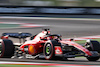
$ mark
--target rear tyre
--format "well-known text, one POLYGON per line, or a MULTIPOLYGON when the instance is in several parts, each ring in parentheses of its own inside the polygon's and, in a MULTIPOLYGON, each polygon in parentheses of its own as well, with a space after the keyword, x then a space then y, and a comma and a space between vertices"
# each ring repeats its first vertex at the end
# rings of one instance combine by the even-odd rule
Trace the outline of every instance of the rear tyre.
POLYGON ((54 45, 48 42, 48 44, 47 42, 44 46, 43 54, 44 52, 45 59, 49 60, 54 58, 55 55, 53 54, 55 53, 54 49, 54 45))
POLYGON ((45 57, 45 59, 49 60, 60 59, 57 57, 55 57, 55 48, 53 47, 57 46, 61 46, 62 45, 55 40, 50 40, 52 41, 47 41, 49 42, 45 43, 43 50, 43 53, 45 57))
POLYGON ((9 58, 13 56, 14 52, 14 46, 11 40, 0 40, 0 58, 9 58))

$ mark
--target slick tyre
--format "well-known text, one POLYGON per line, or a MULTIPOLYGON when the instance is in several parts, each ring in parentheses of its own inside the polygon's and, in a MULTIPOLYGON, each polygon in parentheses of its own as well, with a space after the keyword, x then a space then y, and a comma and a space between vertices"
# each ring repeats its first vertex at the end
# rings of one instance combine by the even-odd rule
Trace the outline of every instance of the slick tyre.
POLYGON ((95 61, 99 60, 99 57, 88 57, 86 58, 90 61, 95 61))
POLYGON ((52 41, 47 41, 45 44, 43 49, 43 53, 45 57, 45 59, 49 60, 53 60, 56 59, 55 54, 55 46, 60 46, 62 45, 55 40, 50 40, 52 41))
POLYGON ((90 51, 96 51, 100 53, 100 43, 98 41, 94 41, 94 40, 90 42, 92 43, 87 45, 87 46, 89 45, 91 46, 87 47, 85 48, 88 49, 90 51))
POLYGON ((11 40, 0 40, 0 58, 9 58, 13 56, 14 52, 14 46, 11 40))
MULTIPOLYGON (((100 53, 100 43, 97 41, 91 41, 90 47, 88 47, 86 48, 90 51, 98 51, 96 52, 100 53)), ((85 57, 90 61, 95 61, 99 60, 100 57, 85 57)))
POLYGON ((49 60, 54 58, 55 57, 54 53, 55 55, 54 45, 52 43, 48 42, 44 45, 44 47, 43 51, 45 58, 45 59, 49 60))

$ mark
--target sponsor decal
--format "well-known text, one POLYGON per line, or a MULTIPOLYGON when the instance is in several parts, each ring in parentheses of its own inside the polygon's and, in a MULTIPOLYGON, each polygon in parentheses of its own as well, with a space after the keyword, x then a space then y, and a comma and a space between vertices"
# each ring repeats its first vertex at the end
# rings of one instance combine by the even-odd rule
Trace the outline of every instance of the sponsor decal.
POLYGON ((60 46, 55 46, 55 54, 62 54, 62 51, 60 46))

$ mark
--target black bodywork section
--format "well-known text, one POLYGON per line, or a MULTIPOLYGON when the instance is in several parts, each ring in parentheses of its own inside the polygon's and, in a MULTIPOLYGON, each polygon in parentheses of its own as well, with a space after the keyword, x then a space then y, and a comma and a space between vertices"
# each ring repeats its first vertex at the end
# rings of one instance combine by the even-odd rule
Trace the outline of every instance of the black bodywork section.
POLYGON ((18 38, 24 38, 29 37, 33 34, 27 33, 3 33, 2 36, 4 36, 8 35, 9 37, 18 38))

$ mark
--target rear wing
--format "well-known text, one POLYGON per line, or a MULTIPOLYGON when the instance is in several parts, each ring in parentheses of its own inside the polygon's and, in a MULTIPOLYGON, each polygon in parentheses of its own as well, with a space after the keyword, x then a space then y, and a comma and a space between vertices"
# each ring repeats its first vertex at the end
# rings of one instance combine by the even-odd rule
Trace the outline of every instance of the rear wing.
POLYGON ((30 33, 3 33, 2 36, 4 36, 8 35, 9 37, 18 38, 24 38, 32 36, 32 34, 30 33))

